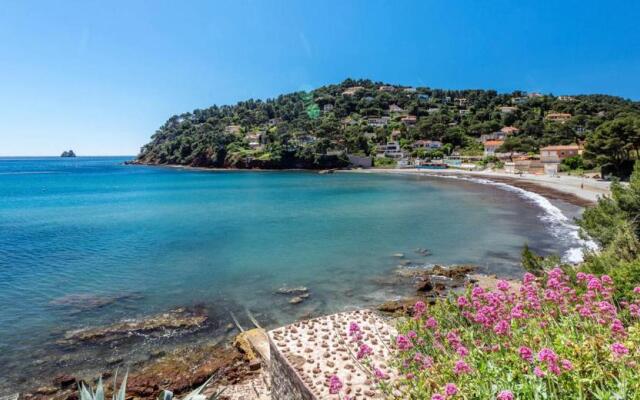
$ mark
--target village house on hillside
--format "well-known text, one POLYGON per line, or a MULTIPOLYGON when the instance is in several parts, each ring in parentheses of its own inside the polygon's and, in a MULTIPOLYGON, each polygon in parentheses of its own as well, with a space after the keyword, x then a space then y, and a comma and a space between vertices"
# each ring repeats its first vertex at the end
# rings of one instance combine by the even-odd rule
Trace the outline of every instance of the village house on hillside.
POLYGON ((413 125, 415 125, 417 121, 417 117, 413 115, 408 115, 402 118, 401 117, 401 122, 408 126, 413 125))
POLYGON ((500 131, 507 135, 515 134, 515 133, 519 132, 519 129, 512 126, 506 126, 502 128, 501 127, 500 131))
POLYGON ((468 101, 468 99, 466 98, 456 98, 454 103, 460 107, 464 107, 467 105, 468 101))
POLYGON ((544 172, 548 175, 553 176, 557 175, 560 163, 566 158, 580 155, 582 152, 582 147, 576 144, 574 145, 562 145, 548 146, 540 149, 540 159, 544 166, 544 172))
POLYGON ((442 142, 433 140, 418 140, 413 143, 412 146, 414 149, 418 149, 433 150, 442 148, 442 142))
POLYGON ((378 90, 384 92, 393 92, 397 89, 393 86, 387 85, 381 85, 378 90))
POLYGON ((576 156, 581 154, 582 148, 576 144, 571 145, 557 145, 544 147, 540 149, 540 155, 542 160, 554 160, 561 161, 566 158, 576 156))
POLYGON ((389 107, 389 112, 392 113, 403 113, 406 111, 400 107, 399 106, 395 104, 391 104, 389 107))
POLYGON ((497 149, 503 145, 504 141, 500 140, 489 140, 485 142, 484 143, 484 155, 485 157, 490 156, 494 156, 496 153, 497 149))
POLYGON ((547 114, 545 118, 546 121, 558 122, 563 123, 571 119, 572 115, 568 113, 560 113, 552 112, 548 114, 547 114))
POLYGON ((395 159, 400 159, 404 157, 404 153, 401 149, 399 142, 395 141, 389 141, 386 145, 382 145, 378 146, 376 157, 387 157, 395 159))
POLYGON ((515 112, 517 109, 517 107, 509 106, 502 106, 498 108, 502 114, 509 114, 515 112))
POLYGON ((368 117, 367 119, 367 123, 369 126, 376 127, 383 127, 387 125, 390 119, 389 117, 385 116, 381 117, 368 117))
POLYGON ((225 127, 225 133, 230 134, 238 134, 241 132, 241 128, 243 128, 239 125, 229 125, 225 127))
POLYGON ((479 140, 482 144, 490 140, 497 140, 502 141, 506 139, 506 137, 519 131, 516 127, 503 127, 498 131, 488 134, 484 134, 480 136, 479 140))
POLYGON ((328 113, 326 112, 330 112, 334 109, 334 105, 329 103, 328 103, 323 106, 323 112, 328 113))

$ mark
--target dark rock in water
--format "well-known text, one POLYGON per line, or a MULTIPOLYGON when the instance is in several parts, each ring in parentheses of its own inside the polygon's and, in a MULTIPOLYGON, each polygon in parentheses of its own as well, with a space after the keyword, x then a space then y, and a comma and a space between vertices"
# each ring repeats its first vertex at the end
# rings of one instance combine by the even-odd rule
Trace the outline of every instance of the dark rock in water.
POLYGON ((421 278, 420 278, 417 284, 416 285, 416 290, 419 292, 430 292, 434 290, 434 286, 429 276, 425 276, 421 278))
POLYGON ((159 333, 163 333, 167 331, 181 331, 195 329, 202 327, 209 317, 202 313, 194 313, 183 308, 179 308, 165 313, 138 320, 126 320, 109 326, 97 328, 90 328, 70 331, 65 334, 65 338, 60 342, 63 344, 71 344, 82 342, 107 343, 135 335, 159 333))
POLYGON ((298 304, 304 301, 304 298, 301 296, 296 296, 292 298, 289 301, 290 304, 298 304))
POLYGON ((61 374, 63 375, 59 375, 53 380, 53 384, 58 387, 63 389, 68 387, 75 386, 76 382, 76 378, 74 376, 66 374, 61 374))
POLYGON ((431 275, 438 275, 443 276, 454 279, 463 279, 467 277, 467 275, 473 272, 478 268, 472 265, 459 265, 448 267, 441 266, 436 264, 431 270, 431 275))
POLYGON ((76 155, 73 150, 62 151, 61 157, 67 158, 71 158, 76 157, 76 155))

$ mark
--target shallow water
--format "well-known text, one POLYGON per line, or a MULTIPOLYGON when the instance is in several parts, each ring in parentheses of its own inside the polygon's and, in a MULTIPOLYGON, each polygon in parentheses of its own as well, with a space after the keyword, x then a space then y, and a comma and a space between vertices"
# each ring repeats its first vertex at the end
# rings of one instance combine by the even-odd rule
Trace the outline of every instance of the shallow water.
POLYGON ((0 159, 0 369, 12 372, 0 386, 14 386, 20 377, 53 370, 78 368, 85 362, 102 369, 102 358, 117 353, 126 357, 134 350, 121 343, 118 348, 90 349, 80 357, 67 356, 76 349, 64 349, 54 344, 67 330, 162 312, 177 306, 204 305, 215 318, 226 318, 211 328, 216 331, 228 322, 228 310, 234 310, 246 324, 243 309, 249 309, 266 325, 282 324, 308 313, 319 314, 372 304, 404 291, 384 282, 398 264, 396 252, 417 263, 470 263, 480 265, 487 272, 520 276, 519 256, 523 243, 540 252, 565 254, 579 243, 575 237, 557 233, 563 223, 570 230, 569 220, 559 222, 558 209, 570 217, 579 214, 579 208, 560 202, 542 208, 539 200, 520 192, 464 180, 340 173, 325 175, 303 172, 218 172, 121 165, 126 158, 24 159, 0 159), (307 286, 312 296, 300 305, 289 305, 287 297, 273 293, 281 286, 307 286), (415 253, 416 248, 428 248, 433 254, 425 258, 415 253))

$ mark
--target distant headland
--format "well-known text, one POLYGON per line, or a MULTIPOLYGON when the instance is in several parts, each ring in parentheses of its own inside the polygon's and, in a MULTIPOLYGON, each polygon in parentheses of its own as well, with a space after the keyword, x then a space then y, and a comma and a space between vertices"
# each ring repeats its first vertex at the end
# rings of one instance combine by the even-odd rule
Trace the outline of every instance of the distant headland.
POLYGON ((640 114, 640 103, 614 96, 596 94, 580 95, 555 95, 517 91, 502 93, 492 90, 450 90, 394 85, 368 80, 348 79, 339 84, 323 86, 308 92, 296 92, 264 100, 251 99, 232 105, 214 106, 172 116, 152 136, 133 163, 171 165, 212 168, 325 169, 346 167, 350 165, 386 167, 452 156, 467 159, 511 162, 517 156, 528 157, 549 146, 574 146, 585 156, 568 160, 583 163, 582 170, 601 168, 607 174, 629 176, 632 151, 623 150, 622 158, 606 153, 607 141, 620 139, 625 149, 638 148, 629 135, 619 135, 635 126, 640 114))
POLYGON ((68 158, 76 157, 76 155, 74 151, 72 150, 62 151, 61 157, 68 158))

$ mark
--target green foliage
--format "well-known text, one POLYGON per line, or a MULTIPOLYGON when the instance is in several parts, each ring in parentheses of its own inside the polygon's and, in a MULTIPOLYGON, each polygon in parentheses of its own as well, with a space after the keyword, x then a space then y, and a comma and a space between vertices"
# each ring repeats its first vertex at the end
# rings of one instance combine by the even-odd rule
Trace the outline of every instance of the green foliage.
POLYGON ((537 276, 541 276, 544 270, 543 258, 535 254, 534 252, 530 250, 529 246, 525 243, 522 251, 521 258, 522 265, 525 271, 529 272, 537 276))
MULTIPOLYGON (((505 150, 522 152, 537 152, 539 147, 549 144, 568 144, 584 139, 587 133, 600 129, 598 135, 593 135, 596 145, 589 147, 597 162, 608 162, 609 148, 600 153, 598 146, 610 131, 637 135, 637 117, 640 113, 640 104, 615 97, 598 95, 576 96, 576 101, 566 102, 551 96, 530 99, 517 105, 515 113, 504 115, 498 111, 498 107, 511 104, 512 99, 524 95, 520 92, 500 94, 491 90, 444 90, 421 87, 414 92, 406 92, 398 85, 391 91, 380 91, 381 82, 348 79, 339 84, 324 86, 311 91, 287 94, 263 101, 250 99, 231 106, 215 106, 173 116, 155 132, 150 142, 141 149, 139 160, 147 163, 212 167, 319 168, 344 166, 346 161, 337 157, 325 157, 328 151, 339 150, 359 154, 371 154, 375 146, 389 140, 393 131, 399 131, 397 139, 409 144, 420 139, 441 141, 444 145, 443 151, 446 155, 456 151, 463 155, 482 155, 483 148, 478 139, 480 135, 494 132, 507 124, 521 129, 518 134, 510 136, 505 143, 505 150), (543 116, 549 111, 568 112, 574 116, 567 124, 547 124, 543 116), (388 111, 391 105, 396 105, 417 117, 417 124, 407 126, 401 121, 402 115, 388 111), (251 154, 246 134, 261 132, 263 141, 259 150, 251 154), (389 117, 385 126, 370 126, 367 117, 389 117), (623 117, 633 121, 621 128, 616 125, 601 126, 623 117), (351 95, 342 94, 353 85, 363 87, 351 95), (456 99, 467 99, 466 106, 457 105, 456 99), (313 140, 299 140, 310 136, 313 140)), ((638 148, 628 144, 636 141, 621 141, 626 156, 638 148)))
POLYGON ((392 168, 396 166, 397 162, 397 161, 391 158, 387 157, 377 157, 373 159, 374 167, 379 168, 392 168))
POLYGON ((640 159, 640 118, 635 114, 631 115, 626 115, 604 123, 588 136, 585 148, 585 158, 594 161, 599 165, 611 171, 617 176, 624 176, 625 172, 623 166, 626 161, 640 159))
POLYGON ((589 253, 580 268, 584 271, 593 273, 610 275, 620 290, 617 294, 618 299, 631 296, 630 290, 640 282, 640 162, 636 162, 628 187, 616 181, 611 186, 612 196, 599 199, 596 206, 586 209, 581 218, 577 221, 582 230, 584 236, 592 239, 600 246, 600 251, 589 253))
POLYGON ((580 155, 576 155, 576 156, 566 158, 562 161, 562 165, 567 166, 568 170, 572 170, 585 169, 585 164, 583 159, 580 155))
POLYGON ((428 307, 421 302, 415 304, 413 317, 399 321, 393 364, 398 378, 392 382, 380 380, 380 388, 392 399, 509 399, 528 400, 551 399, 640 399, 640 377, 636 367, 640 361, 640 293, 633 293, 628 307, 617 309, 611 296, 616 289, 606 277, 569 276, 557 267, 538 278, 526 275, 516 288, 504 281, 498 282, 498 289, 493 291, 471 288, 457 298, 452 295, 446 299, 440 299, 428 307))

